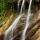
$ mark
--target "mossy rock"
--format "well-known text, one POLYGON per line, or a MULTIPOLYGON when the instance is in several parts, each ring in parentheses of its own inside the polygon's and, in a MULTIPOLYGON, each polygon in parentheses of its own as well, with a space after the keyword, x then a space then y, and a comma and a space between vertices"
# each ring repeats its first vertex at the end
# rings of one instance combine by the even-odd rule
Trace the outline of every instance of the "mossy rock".
POLYGON ((5 14, 6 12, 5 17, 4 15, 0 21, 0 32, 3 31, 5 31, 10 25, 12 21, 14 16, 12 12, 8 11, 8 13, 6 10, 5 14), (4 17, 4 18, 3 19, 3 17, 4 17))

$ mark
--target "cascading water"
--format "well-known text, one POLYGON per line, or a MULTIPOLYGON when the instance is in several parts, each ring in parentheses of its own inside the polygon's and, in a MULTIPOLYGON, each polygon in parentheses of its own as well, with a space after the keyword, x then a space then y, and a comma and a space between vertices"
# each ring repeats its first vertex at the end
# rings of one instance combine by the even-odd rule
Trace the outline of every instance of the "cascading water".
MULTIPOLYGON (((20 17, 21 19, 22 14, 22 10, 25 10, 23 9, 24 7, 25 0, 23 0, 21 7, 20 14, 15 20, 12 24, 5 32, 4 40, 10 40, 12 38, 13 34, 13 30, 17 28, 17 24, 18 24, 20 17)), ((26 24, 25 28, 22 35, 22 40, 25 40, 25 34, 30 22, 29 21, 31 14, 30 10, 31 6, 32 0, 30 0, 29 8, 28 11, 26 24)), ((19 0, 18 3, 18 7, 19 9, 19 5, 21 0, 19 0)))
POLYGON ((22 0, 24 1, 20 0, 18 2, 18 10, 19 8, 20 2, 22 1, 22 2, 20 13, 20 15, 25 8, 24 6, 25 0, 22 0))
POLYGON ((10 37, 11 39, 13 35, 13 31, 11 31, 17 28, 17 23, 18 25, 19 20, 22 16, 22 14, 18 16, 12 24, 5 32, 4 40, 10 40, 10 37))
POLYGON ((29 8, 28 10, 26 22, 25 30, 24 28, 21 40, 25 40, 25 35, 27 30, 30 23, 29 21, 31 16, 31 13, 30 9, 31 11, 31 6, 32 0, 30 0, 29 8))
POLYGON ((18 3, 18 10, 19 12, 19 7, 21 0, 19 0, 18 3))
MULTIPOLYGON (((6 30, 4 38, 4 40, 10 40, 11 39, 13 35, 13 31, 11 31, 17 28, 17 24, 18 24, 20 17, 21 19, 22 14, 21 13, 22 13, 22 9, 24 5, 24 0, 23 0, 22 4, 20 14, 15 20, 10 27, 6 30)), ((18 3, 18 7, 19 9, 19 4, 21 0, 19 0, 18 3)))
POLYGON ((26 9, 24 7, 25 0, 23 0, 21 8, 20 13, 22 13, 22 10, 26 9))

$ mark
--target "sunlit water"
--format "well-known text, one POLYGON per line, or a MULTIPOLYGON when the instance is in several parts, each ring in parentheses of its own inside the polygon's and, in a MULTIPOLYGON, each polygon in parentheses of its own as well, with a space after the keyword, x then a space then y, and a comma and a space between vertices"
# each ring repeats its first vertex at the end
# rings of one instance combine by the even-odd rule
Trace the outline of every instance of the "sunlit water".
POLYGON ((16 18, 12 24, 5 32, 4 40, 10 40, 13 36, 13 30, 17 28, 17 23, 18 25, 19 20, 22 16, 22 14, 20 15, 16 18))
POLYGON ((23 0, 21 7, 20 13, 22 13, 22 11, 26 8, 24 6, 25 0, 23 0))
POLYGON ((24 4, 25 2, 25 0, 22 0, 24 1, 20 0, 18 2, 18 9, 19 11, 19 6, 21 1, 23 2, 22 3, 20 13, 20 15, 25 8, 24 4))
MULTIPOLYGON (((22 9, 24 4, 24 0, 23 1, 23 3, 22 4, 20 13, 21 15, 20 15, 16 18, 12 24, 5 32, 4 40, 10 40, 13 36, 13 30, 16 29, 20 18, 21 18, 22 15, 21 12, 22 14, 22 9)), ((19 9, 19 5, 21 0, 19 0, 18 3, 18 7, 19 9)))
POLYGON ((19 0, 18 3, 18 10, 19 12, 19 7, 20 3, 22 0, 19 0))
POLYGON ((31 16, 31 12, 30 9, 31 11, 31 6, 32 0, 30 0, 29 8, 28 11, 26 21, 25 30, 24 28, 21 40, 25 40, 25 36, 27 35, 25 35, 27 30, 30 23, 29 21, 31 16))
MULTIPOLYGON (((22 8, 26 8, 24 6, 25 0, 23 0, 22 3, 21 7, 20 14, 13 22, 12 24, 5 32, 4 40, 10 40, 13 36, 13 30, 17 28, 18 23, 20 19, 23 15, 22 12, 22 10, 25 10, 22 8)), ((28 27, 30 23, 29 21, 30 19, 31 13, 30 8, 31 10, 31 6, 32 0, 30 0, 29 8, 28 11, 26 21, 25 30, 24 28, 23 33, 21 39, 21 40, 25 40, 25 35, 28 27)), ((18 7, 19 9, 19 5, 21 1, 21 0, 19 0, 18 3, 18 7)))

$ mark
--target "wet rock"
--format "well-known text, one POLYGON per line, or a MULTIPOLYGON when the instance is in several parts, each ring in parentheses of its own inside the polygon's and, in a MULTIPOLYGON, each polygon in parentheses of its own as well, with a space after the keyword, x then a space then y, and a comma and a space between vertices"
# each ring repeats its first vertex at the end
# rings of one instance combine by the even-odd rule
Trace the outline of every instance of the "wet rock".
POLYGON ((0 40, 3 40, 4 38, 4 33, 3 32, 1 33, 0 31, 0 40))
MULTIPOLYGON (((29 27, 26 34, 26 40, 36 40, 40 39, 39 35, 40 37, 40 10, 38 10, 35 14, 33 18, 31 19, 34 21, 30 22, 33 24, 29 25, 29 27), (31 27, 30 28, 30 26, 31 26, 31 27)), ((20 24, 20 27, 18 29, 15 30, 17 33, 19 32, 23 30, 25 28, 22 29, 20 28, 22 28, 20 24), (19 29, 20 29, 20 31, 18 30, 19 29), (16 31, 16 30, 17 30, 18 31, 16 31)), ((19 37, 18 36, 18 35, 15 37, 15 40, 18 40, 21 38, 19 37), (17 38, 18 39, 16 39, 16 38, 17 38)), ((26 20, 24 18, 21 20, 25 20, 21 22, 22 24, 22 22, 25 23, 24 21, 26 20)), ((18 34, 20 35, 21 35, 23 34, 18 34)), ((24 27, 25 27, 25 26, 24 25, 24 27)), ((21 32, 21 33, 22 33, 23 32, 21 32)), ((14 34, 14 36, 15 36, 15 35, 14 34)))

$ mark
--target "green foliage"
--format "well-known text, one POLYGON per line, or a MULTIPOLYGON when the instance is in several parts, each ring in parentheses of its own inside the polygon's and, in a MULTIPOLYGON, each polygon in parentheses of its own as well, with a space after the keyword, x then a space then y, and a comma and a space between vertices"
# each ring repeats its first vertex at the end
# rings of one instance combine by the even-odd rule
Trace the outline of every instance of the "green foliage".
POLYGON ((12 3, 16 0, 0 0, 0 21, 2 21, 5 16, 5 14, 6 10, 10 8, 10 6, 14 5, 14 3, 12 3))
POLYGON ((0 12, 2 12, 5 8, 5 1, 4 0, 0 0, 0 12))
POLYGON ((8 0, 0 0, 0 22, 4 19, 5 15, 5 11, 7 7, 8 0))
POLYGON ((6 8, 6 3, 8 3, 4 0, 0 0, 0 21, 4 16, 4 12, 6 8))
POLYGON ((0 16, 5 14, 4 13, 4 12, 7 8, 8 2, 11 2, 13 0, 0 0, 0 16))
POLYGON ((10 5, 11 5, 13 4, 8 5, 8 3, 11 3, 16 0, 0 0, 0 13, 6 9, 7 7, 8 9, 10 5))

